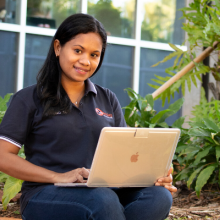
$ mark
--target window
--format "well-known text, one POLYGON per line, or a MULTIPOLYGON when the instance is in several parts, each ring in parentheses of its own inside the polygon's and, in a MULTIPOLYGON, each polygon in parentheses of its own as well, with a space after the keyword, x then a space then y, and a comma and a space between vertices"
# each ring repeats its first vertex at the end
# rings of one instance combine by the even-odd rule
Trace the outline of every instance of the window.
POLYGON ((11 23, 19 23, 19 7, 20 0, 0 0, 0 22, 11 23))
POLYGON ((36 82, 36 77, 46 58, 52 39, 52 37, 41 36, 28 34, 26 36, 26 40, 25 59, 25 63, 24 82, 24 87, 35 84, 36 82))
POLYGON ((134 38, 134 34, 135 30, 134 29, 135 13, 136 1, 134 0, 101 0, 88 0, 88 14, 90 14, 100 21, 101 21, 107 31, 109 36, 112 36, 128 38, 134 38))
POLYGON ((183 20, 178 20, 181 16, 182 12, 177 10, 185 6, 185 0, 144 0, 142 10, 141 12, 142 16, 141 39, 149 41, 169 43, 173 43, 181 45, 184 40, 184 32, 181 28, 183 20))
MULTIPOLYGON (((140 95, 144 97, 147 94, 154 93, 155 89, 149 86, 148 83, 152 84, 156 84, 150 79, 155 79, 155 74, 161 76, 167 76, 166 72, 165 74, 165 69, 173 65, 173 60, 170 60, 165 63, 159 64, 161 65, 154 67, 150 67, 154 64, 161 60, 170 53, 166 51, 164 51, 151 49, 147 49, 143 48, 141 50, 140 73, 140 78, 139 83, 140 81, 139 87, 140 85, 140 95)), ((160 100, 159 99, 155 101, 154 105, 154 109, 158 111, 161 111, 162 109, 166 109, 169 105, 178 99, 181 98, 181 93, 175 93, 175 97, 173 100, 171 97, 171 103, 167 104, 167 100, 164 107, 162 107, 162 101, 160 100)), ((181 116, 181 112, 179 110, 179 112, 169 118, 166 122, 170 125, 177 119, 181 116)))
POLYGON ((0 96, 2 96, 2 97, 8 93, 13 93, 15 92, 16 74, 17 46, 18 36, 17 34, 12 32, 0 31, 0 78, 1 76, 0 85, 0 96))
POLYGON ((80 5, 81 1, 79 0, 28 0, 27 3, 27 25, 42 27, 47 28, 56 28, 61 24, 64 19, 70 15, 80 12, 80 5))
POLYGON ((132 87, 132 81, 133 61, 132 63, 133 57, 133 51, 134 51, 133 47, 124 46, 118 45, 108 45, 102 66, 98 72, 90 79, 95 83, 96 83, 101 86, 108 88, 114 92, 119 100, 120 103, 122 107, 123 107, 129 104, 129 99, 127 94, 124 90, 125 88, 132 87))

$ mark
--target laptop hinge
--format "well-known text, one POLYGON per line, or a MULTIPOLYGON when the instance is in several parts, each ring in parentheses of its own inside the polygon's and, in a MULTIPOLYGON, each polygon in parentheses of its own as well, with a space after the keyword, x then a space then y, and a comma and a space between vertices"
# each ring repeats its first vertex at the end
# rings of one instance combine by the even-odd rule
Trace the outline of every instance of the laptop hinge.
POLYGON ((134 136, 136 138, 148 138, 149 133, 149 129, 136 129, 134 136))

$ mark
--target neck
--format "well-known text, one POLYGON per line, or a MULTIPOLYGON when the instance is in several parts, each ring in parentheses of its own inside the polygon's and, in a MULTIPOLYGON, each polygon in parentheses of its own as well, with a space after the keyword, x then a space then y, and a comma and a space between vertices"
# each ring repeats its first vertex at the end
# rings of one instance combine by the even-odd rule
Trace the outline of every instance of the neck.
POLYGON ((61 79, 61 83, 63 87, 70 99, 72 103, 76 104, 77 101, 77 105, 79 103, 85 92, 85 83, 83 82, 75 82, 67 83, 63 83, 61 79))
POLYGON ((68 95, 76 94, 81 93, 85 91, 85 83, 83 82, 77 82, 75 83, 76 82, 72 83, 65 84, 65 83, 63 84, 62 82, 62 85, 68 95))

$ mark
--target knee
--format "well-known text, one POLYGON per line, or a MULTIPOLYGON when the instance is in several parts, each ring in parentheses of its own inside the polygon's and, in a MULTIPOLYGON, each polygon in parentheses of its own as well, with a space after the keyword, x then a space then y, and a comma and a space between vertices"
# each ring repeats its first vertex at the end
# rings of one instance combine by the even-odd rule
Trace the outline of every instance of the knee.
POLYGON ((154 202, 155 206, 157 203, 158 207, 160 207, 164 209, 169 211, 172 205, 173 200, 172 197, 172 196, 169 190, 164 187, 156 186, 154 187, 153 188, 154 202))
POLYGON ((121 204, 115 192, 110 189, 106 188, 95 188, 93 194, 93 202, 92 215, 94 219, 104 219, 108 220, 113 219, 124 219, 119 216, 123 216, 123 213, 124 209, 121 204))
POLYGON ((166 218, 169 213, 172 203, 172 196, 171 194, 166 188, 158 186, 151 186, 153 187, 149 187, 142 189, 139 193, 139 197, 134 201, 125 207, 125 211, 126 219, 132 219, 130 220, 136 219, 161 220, 166 218))
POLYGON ((107 206, 108 210, 111 206, 112 207, 120 205, 119 199, 115 192, 108 188, 96 188, 96 191, 94 195, 95 197, 95 199, 98 204, 101 208, 101 209, 105 209, 107 206))

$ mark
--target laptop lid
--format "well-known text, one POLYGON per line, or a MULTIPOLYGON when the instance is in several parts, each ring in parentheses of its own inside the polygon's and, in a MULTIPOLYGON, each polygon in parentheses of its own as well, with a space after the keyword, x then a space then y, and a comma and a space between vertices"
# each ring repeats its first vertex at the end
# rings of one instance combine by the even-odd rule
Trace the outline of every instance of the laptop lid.
POLYGON ((132 128, 110 127, 106 127, 102 129, 96 151, 94 157, 87 185, 90 187, 139 187, 152 186, 158 178, 166 176, 170 167, 172 160, 180 134, 180 129, 166 128, 132 128))

